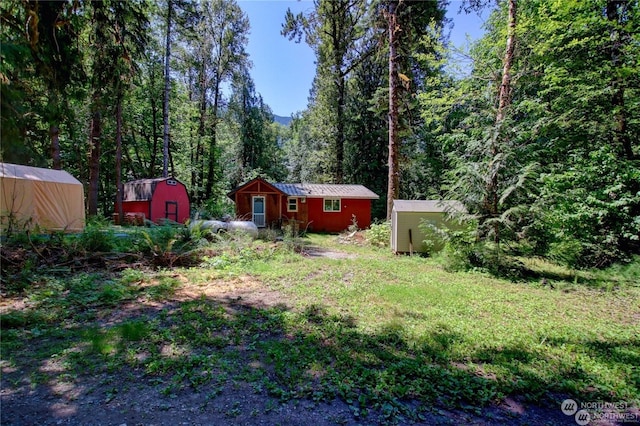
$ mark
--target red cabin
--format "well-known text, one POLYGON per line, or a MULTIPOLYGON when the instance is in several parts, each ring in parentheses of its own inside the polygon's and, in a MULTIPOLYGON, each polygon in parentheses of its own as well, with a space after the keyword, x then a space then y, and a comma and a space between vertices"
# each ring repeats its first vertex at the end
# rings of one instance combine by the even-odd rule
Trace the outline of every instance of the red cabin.
POLYGON ((318 232, 340 232, 345 230, 356 220, 359 228, 368 228, 371 223, 371 200, 378 199, 378 195, 361 185, 315 184, 300 184, 270 183, 258 177, 229 192, 228 196, 235 201, 237 217, 252 221, 259 227, 279 227, 284 222, 295 222, 301 230, 306 229, 318 232))
POLYGON ((134 218, 135 222, 146 220, 150 220, 156 223, 160 223, 166 220, 183 223, 190 217, 190 200, 185 185, 172 177, 145 179, 131 181, 124 184, 123 201, 123 209, 126 221, 134 218))

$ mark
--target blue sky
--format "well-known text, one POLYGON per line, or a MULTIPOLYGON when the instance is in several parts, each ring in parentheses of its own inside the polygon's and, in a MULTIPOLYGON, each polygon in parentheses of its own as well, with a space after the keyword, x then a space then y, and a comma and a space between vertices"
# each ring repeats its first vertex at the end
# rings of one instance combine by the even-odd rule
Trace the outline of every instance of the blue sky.
MULTIPOLYGON (((280 34, 286 10, 290 7, 294 14, 301 12, 307 12, 313 9, 313 1, 265 0, 238 0, 238 3, 250 20, 251 30, 247 50, 253 65, 251 72, 257 91, 261 94, 266 104, 270 106, 274 114, 282 116, 289 116, 293 113, 306 109, 309 91, 315 74, 315 57, 312 50, 304 42, 298 43, 289 40, 280 34)), ((482 34, 481 26, 484 20, 475 14, 457 14, 461 2, 453 0, 450 4, 447 16, 455 21, 451 34, 451 41, 457 46, 464 44, 468 33, 474 39, 482 34)))

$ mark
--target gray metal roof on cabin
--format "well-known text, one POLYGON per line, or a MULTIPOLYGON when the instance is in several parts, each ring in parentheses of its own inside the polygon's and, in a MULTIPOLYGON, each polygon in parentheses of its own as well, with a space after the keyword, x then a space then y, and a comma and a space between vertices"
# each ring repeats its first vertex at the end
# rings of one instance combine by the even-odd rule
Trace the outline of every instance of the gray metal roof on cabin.
POLYGON ((151 200, 156 187, 158 183, 171 178, 162 177, 164 178, 158 178, 142 179, 126 182, 123 186, 123 201, 147 201, 151 200))
POLYGON ((328 197, 342 198, 361 199, 378 199, 379 196, 364 186, 362 185, 336 184, 316 184, 298 183, 294 184, 282 183, 275 183, 272 185, 290 197, 307 197, 311 198, 328 197))
POLYGON ((466 209, 461 202, 453 200, 393 200, 393 210, 401 212, 466 212, 466 209))

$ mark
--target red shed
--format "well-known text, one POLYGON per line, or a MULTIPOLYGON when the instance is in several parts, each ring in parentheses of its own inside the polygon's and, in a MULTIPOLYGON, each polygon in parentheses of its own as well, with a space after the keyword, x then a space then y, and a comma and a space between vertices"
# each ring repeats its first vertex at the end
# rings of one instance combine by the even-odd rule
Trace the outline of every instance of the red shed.
POLYGON ((131 181, 124 184, 123 199, 123 210, 126 217, 143 215, 144 219, 150 220, 156 223, 160 223, 166 219, 180 223, 184 223, 190 216, 190 203, 188 194, 185 185, 174 178, 170 177, 165 178, 145 179, 131 181))
POLYGON ((258 227, 279 226, 286 221, 295 221, 301 229, 307 229, 319 232, 341 232, 348 228, 355 216, 359 228, 368 228, 371 223, 371 200, 378 199, 378 195, 361 185, 325 184, 315 184, 299 183, 295 184, 279 183, 270 183, 258 177, 229 192, 228 196, 235 201, 237 216, 254 222, 258 227))

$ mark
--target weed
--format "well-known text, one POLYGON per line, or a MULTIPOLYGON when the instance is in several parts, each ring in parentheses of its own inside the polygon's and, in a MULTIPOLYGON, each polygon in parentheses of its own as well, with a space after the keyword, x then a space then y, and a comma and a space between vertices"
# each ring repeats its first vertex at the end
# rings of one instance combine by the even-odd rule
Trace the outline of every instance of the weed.
POLYGON ((157 283, 146 288, 146 294, 153 300, 164 300, 173 295, 180 286, 180 281, 174 277, 162 275, 156 278, 157 283))
POLYGON ((147 275, 143 271, 129 268, 126 268, 121 274, 119 281, 121 284, 126 285, 139 284, 145 282, 147 275))
POLYGON ((101 252, 111 252, 116 246, 116 239, 113 231, 105 220, 95 219, 90 220, 84 230, 78 237, 78 248, 88 253, 101 252))
POLYGON ((119 333, 122 338, 127 341, 140 341, 146 338, 149 333, 149 327, 147 323, 143 320, 132 320, 134 321, 123 322, 119 327, 119 333))
MULTIPOLYGON (((306 398, 316 401, 343 400, 360 422, 374 411, 390 424, 402 418, 419 422, 421 414, 409 401, 473 410, 517 393, 537 403, 559 394, 595 399, 633 401, 639 398, 634 368, 640 353, 635 310, 619 308, 639 306, 638 263, 599 271, 575 271, 539 260, 521 260, 529 270, 555 284, 555 289, 536 283, 513 283, 478 271, 446 272, 434 259, 399 257, 370 246, 346 246, 355 256, 350 259, 306 258, 270 242, 251 242, 225 238, 215 242, 217 255, 209 259, 224 262, 224 270, 214 269, 209 262, 198 268, 159 271, 86 272, 42 276, 24 291, 24 308, 2 312, 2 361, 16 371, 7 379, 16 384, 31 379, 35 386, 56 379, 39 368, 46 363, 55 363, 57 376, 72 381, 95 372, 108 374, 110 382, 102 384, 109 398, 117 398, 115 384, 134 369, 168 398, 185 388, 206 389, 208 398, 215 398, 226 384, 251 382, 251 388, 284 401, 306 398), (200 284, 233 278, 249 276, 265 294, 276 294, 287 306, 255 308, 238 299, 221 301, 208 297, 162 303, 182 286, 195 292, 200 284), (131 313, 113 324, 114 312, 132 301, 147 302, 150 297, 159 308, 157 312, 131 313)), ((321 246, 335 244, 335 237, 310 235, 303 242, 321 246)), ((225 413, 230 419, 238 416, 240 406, 230 406, 225 413)), ((263 407, 266 413, 277 409, 277 400, 263 407)), ((171 250, 178 250, 181 237, 177 235, 171 250)))
POLYGON ((391 231, 391 224, 388 220, 387 222, 376 223, 372 224, 366 232, 366 239, 371 245, 379 247, 387 247, 390 245, 391 231))

